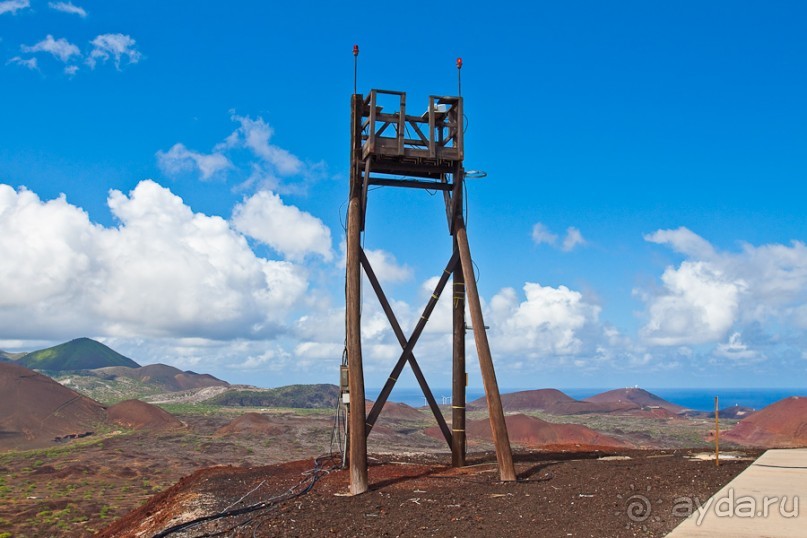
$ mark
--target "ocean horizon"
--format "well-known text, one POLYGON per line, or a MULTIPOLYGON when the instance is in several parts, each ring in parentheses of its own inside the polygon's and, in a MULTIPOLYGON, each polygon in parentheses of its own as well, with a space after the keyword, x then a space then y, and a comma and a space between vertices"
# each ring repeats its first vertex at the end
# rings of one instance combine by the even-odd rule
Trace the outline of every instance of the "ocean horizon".
MULTIPOLYGON (((720 409, 738 405, 758 410, 782 399, 792 396, 807 396, 807 388, 800 389, 796 388, 650 388, 640 387, 672 403, 698 411, 713 411, 715 395, 719 398, 720 409)), ((415 407, 420 407, 427 404, 419 387, 396 387, 390 395, 389 401, 403 403, 415 407)), ((559 390, 578 401, 615 388, 559 388, 559 390)), ((437 387, 431 390, 438 404, 450 404, 451 388, 437 387)), ((470 402, 485 395, 482 387, 467 387, 466 392, 466 401, 470 402)), ((366 388, 367 399, 375 400, 382 388, 366 388)), ((518 388, 499 388, 502 394, 532 389, 518 388)))

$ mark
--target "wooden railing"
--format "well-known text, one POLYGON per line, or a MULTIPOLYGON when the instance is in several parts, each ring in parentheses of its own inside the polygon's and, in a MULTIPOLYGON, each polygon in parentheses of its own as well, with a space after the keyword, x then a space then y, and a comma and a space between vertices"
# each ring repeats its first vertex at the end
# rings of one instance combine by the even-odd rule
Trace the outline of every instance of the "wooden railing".
POLYGON ((362 148, 363 160, 370 156, 399 157, 456 161, 463 161, 463 114, 461 97, 430 96, 427 110, 420 116, 406 114, 406 92, 383 90, 372 90, 363 102, 362 119, 362 148), (378 95, 391 95, 399 97, 398 110, 393 112, 386 112, 378 103, 378 95))

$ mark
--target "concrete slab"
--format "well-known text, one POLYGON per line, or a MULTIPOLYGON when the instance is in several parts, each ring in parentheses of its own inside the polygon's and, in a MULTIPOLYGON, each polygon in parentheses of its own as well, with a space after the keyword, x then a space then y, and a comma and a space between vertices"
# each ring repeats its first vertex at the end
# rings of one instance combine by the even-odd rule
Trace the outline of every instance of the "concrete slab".
POLYGON ((803 538, 807 536, 807 449, 779 449, 767 451, 755 462, 717 493, 670 533, 666 538, 803 538))

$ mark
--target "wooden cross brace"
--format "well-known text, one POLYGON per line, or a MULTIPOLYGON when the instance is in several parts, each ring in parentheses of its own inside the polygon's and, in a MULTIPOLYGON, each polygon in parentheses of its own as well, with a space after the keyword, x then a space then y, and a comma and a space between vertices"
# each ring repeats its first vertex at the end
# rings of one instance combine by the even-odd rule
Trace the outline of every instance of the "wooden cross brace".
POLYGON ((450 276, 459 262, 460 257, 458 251, 454 252, 439 280, 437 285, 425 308, 423 313, 409 339, 407 340, 385 295, 364 251, 360 249, 360 262, 374 290, 394 332, 403 350, 396 364, 386 382, 378 398, 375 402, 366 420, 366 436, 369 434, 386 402, 406 362, 408 361, 449 447, 452 448, 452 434, 438 406, 413 353, 414 348, 425 327, 450 276))

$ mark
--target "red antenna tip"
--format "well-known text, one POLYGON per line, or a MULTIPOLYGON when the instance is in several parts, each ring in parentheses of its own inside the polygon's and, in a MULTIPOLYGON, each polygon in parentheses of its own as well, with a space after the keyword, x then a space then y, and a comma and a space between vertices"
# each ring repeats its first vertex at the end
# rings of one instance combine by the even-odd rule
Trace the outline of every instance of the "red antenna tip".
POLYGON ((353 49, 353 54, 354 56, 358 56, 359 52, 359 48, 357 44, 354 44, 353 49))
POLYGON ((458 59, 457 57, 456 65, 458 69, 461 69, 463 64, 462 58, 460 56, 458 59))

